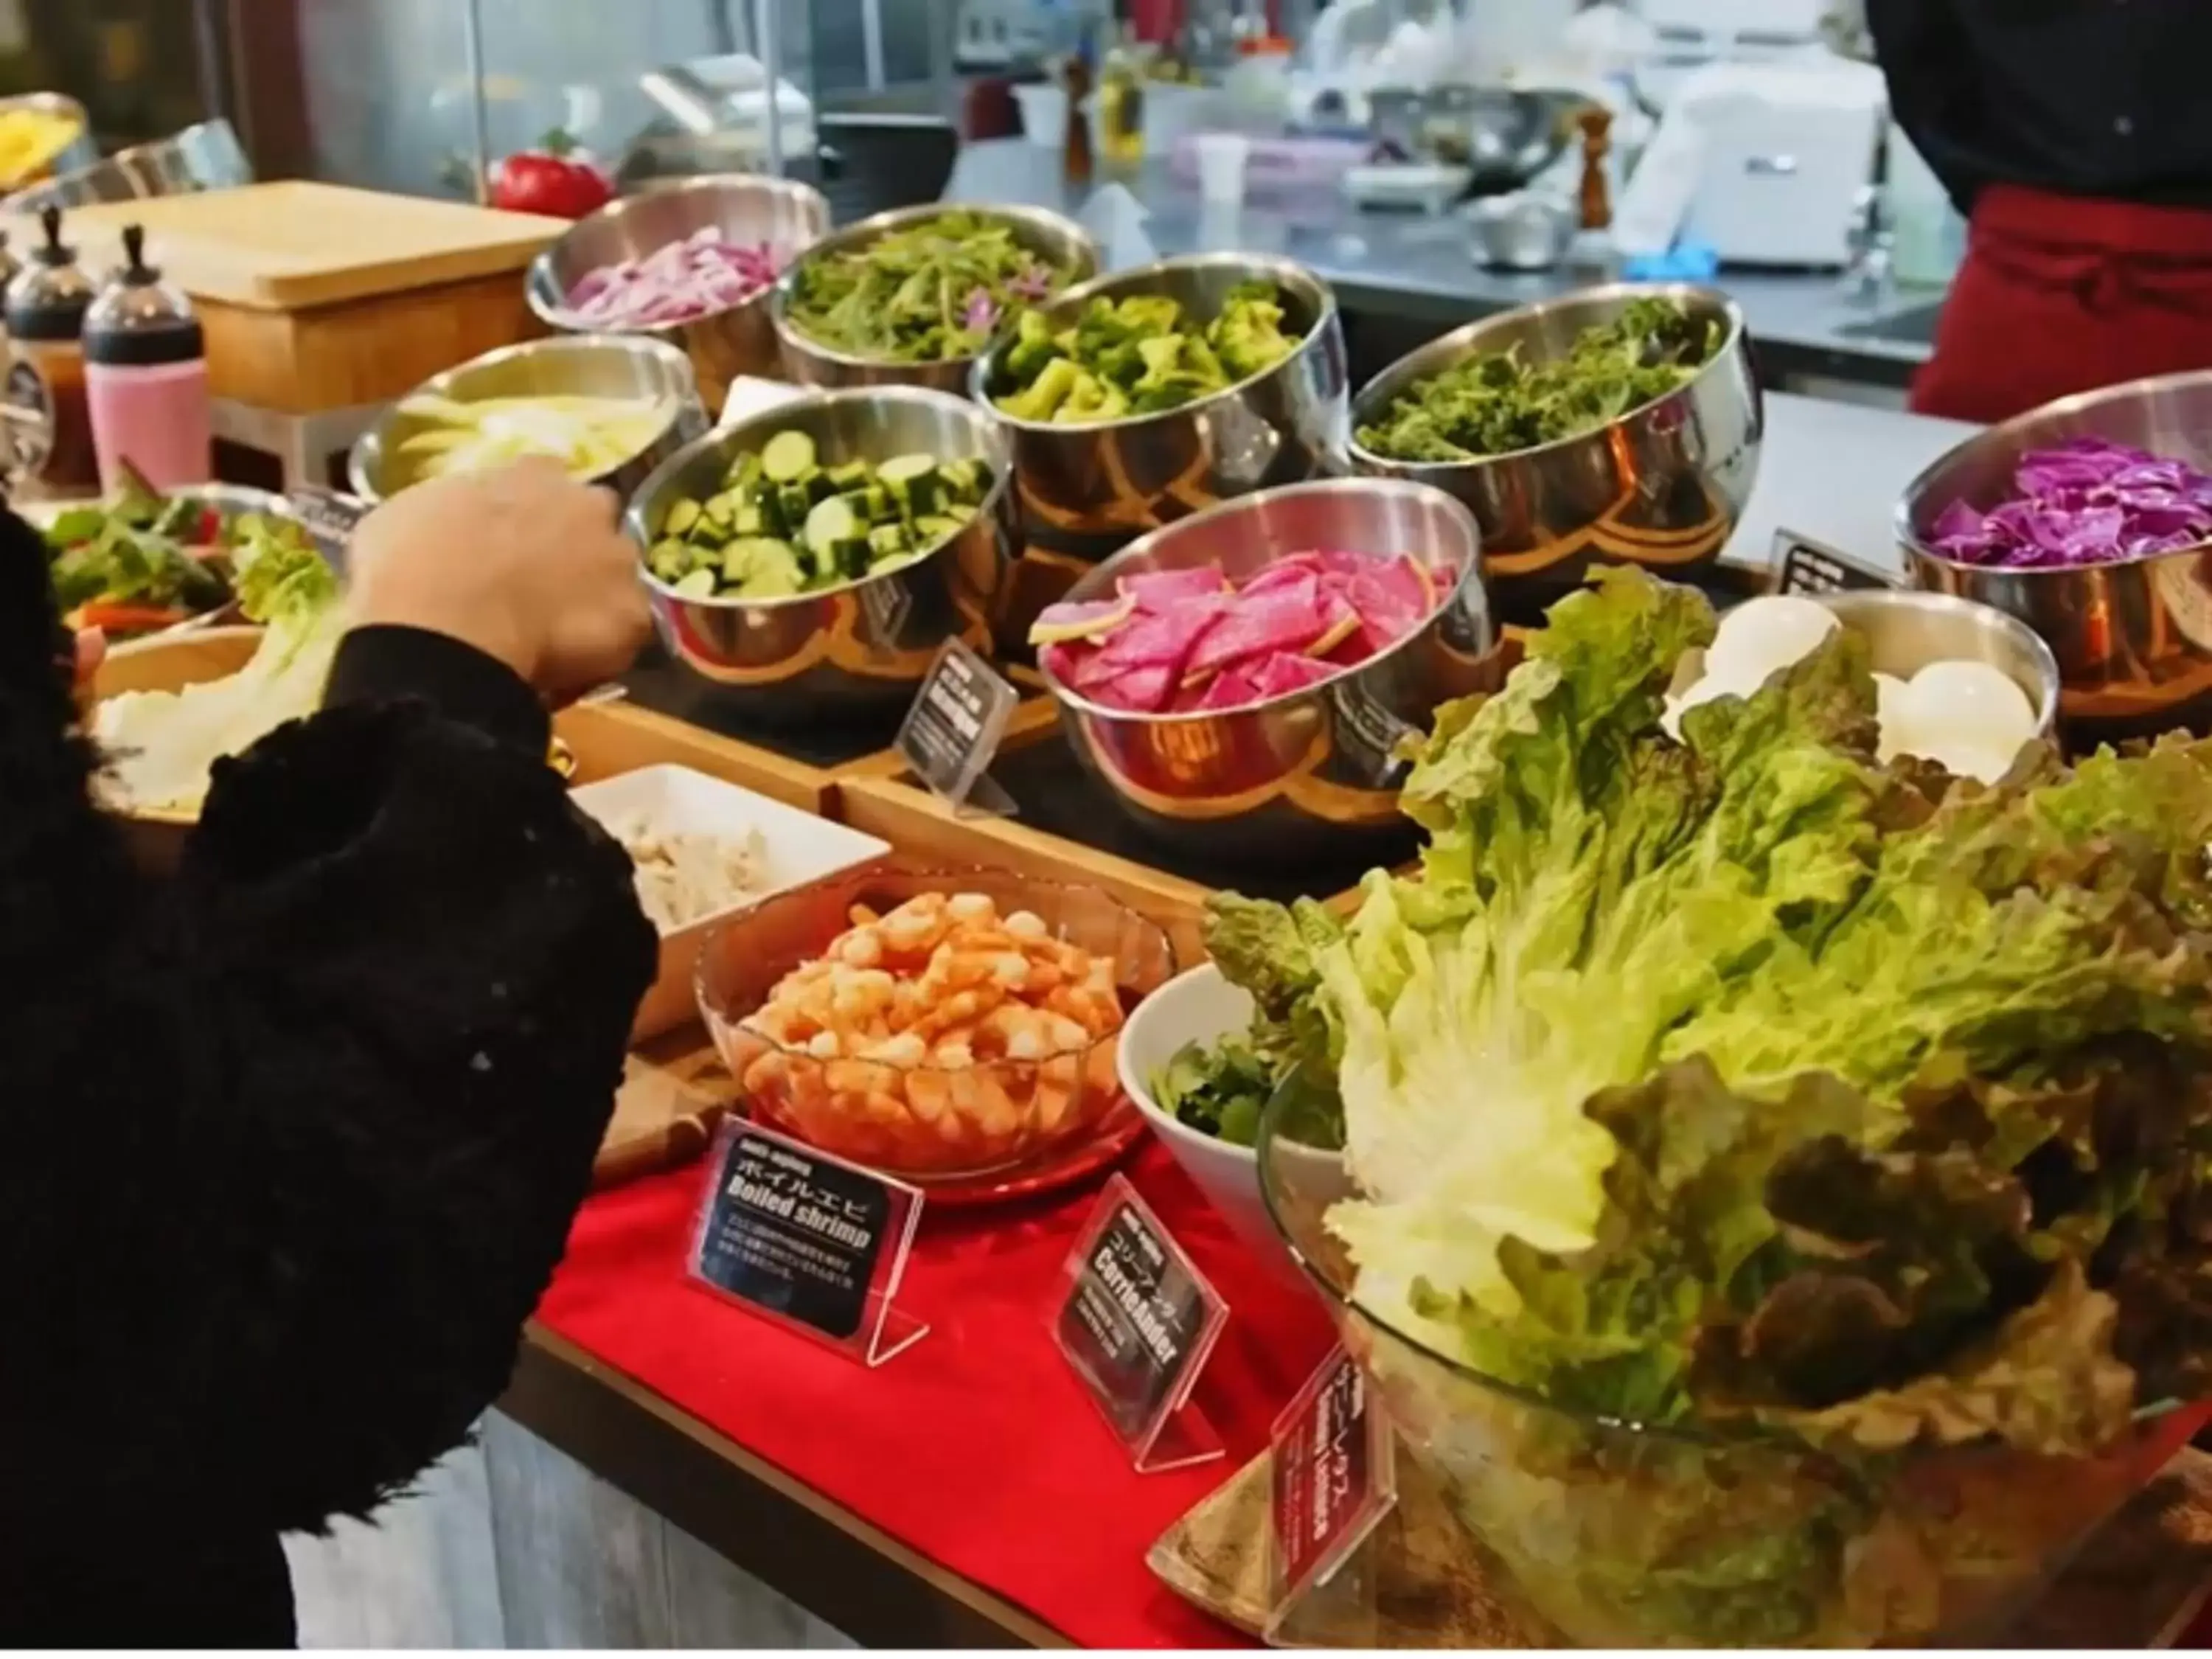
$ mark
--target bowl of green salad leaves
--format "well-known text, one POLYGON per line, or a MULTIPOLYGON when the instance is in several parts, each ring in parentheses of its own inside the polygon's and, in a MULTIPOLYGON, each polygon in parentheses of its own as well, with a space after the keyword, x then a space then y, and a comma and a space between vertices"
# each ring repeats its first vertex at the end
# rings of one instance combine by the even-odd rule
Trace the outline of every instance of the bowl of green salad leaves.
POLYGON ((1740 308, 1723 294, 1692 285, 1624 283, 1591 289, 1484 319, 1431 342, 1374 377, 1352 400, 1350 460, 1359 473, 1421 481, 1446 489, 1474 511, 1482 532, 1486 570, 1506 622, 1533 626, 1551 603, 1576 589, 1595 563, 1633 562, 1673 579, 1692 579, 1717 559, 1750 497, 1763 437, 1763 405, 1740 308))
MULTIPOLYGON (((1263 1201, 1255 1146, 1263 1114, 1279 1092, 1302 1090, 1311 995, 1293 911, 1224 894, 1209 905, 1204 934, 1214 957, 1174 977, 1149 994, 1124 1025, 1119 1054, 1120 1081, 1171 1156, 1239 1237, 1289 1280, 1301 1276, 1263 1201)), ((1325 936, 1337 932, 1336 925, 1309 919, 1304 925, 1325 936)), ((1325 912, 1303 901, 1294 914, 1325 912)))
POLYGON ((962 394, 975 358, 1027 308, 1090 276, 1099 265, 1097 246, 1079 226, 1059 215, 1030 208, 927 205, 877 215, 821 240, 785 270, 770 298, 769 314, 790 380, 827 388, 903 384, 962 394))

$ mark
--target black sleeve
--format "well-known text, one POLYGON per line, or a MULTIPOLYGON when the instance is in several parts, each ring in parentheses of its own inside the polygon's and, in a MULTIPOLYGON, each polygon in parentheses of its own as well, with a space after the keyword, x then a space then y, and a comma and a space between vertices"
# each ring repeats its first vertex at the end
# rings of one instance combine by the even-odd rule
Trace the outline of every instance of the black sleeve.
POLYGON ((1911 139, 1961 213, 1971 213, 1974 197, 1990 180, 1979 161, 1979 88, 1973 52, 1950 0, 1865 0, 1866 18, 1886 83, 1892 118, 1911 139))
POLYGON ((158 883, 135 872, 115 828, 88 805, 88 752, 74 736, 43 571, 14 520, 0 515, 0 1523, 13 1491, 55 1510, 305 1528, 371 1507, 455 1443, 505 1383, 520 1331, 559 1255, 617 1086, 629 1022, 656 957, 622 851, 575 812, 543 756, 542 714, 489 659, 449 655, 425 678, 391 667, 414 643, 359 635, 346 647, 331 707, 222 767, 175 877, 158 883))
POLYGON ((436 632, 398 625, 374 625, 349 630, 337 653, 324 700, 325 708, 372 706, 414 700, 423 702, 445 719, 471 726, 526 752, 544 755, 550 742, 550 720, 528 685, 504 665, 471 647, 436 632))

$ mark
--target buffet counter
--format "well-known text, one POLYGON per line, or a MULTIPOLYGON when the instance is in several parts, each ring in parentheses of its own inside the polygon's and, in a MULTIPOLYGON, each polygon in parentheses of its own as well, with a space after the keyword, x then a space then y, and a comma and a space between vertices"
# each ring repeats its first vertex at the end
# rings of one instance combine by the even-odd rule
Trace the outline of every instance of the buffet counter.
MULTIPOLYGON (((1214 208, 1158 161, 1146 165, 1130 186, 1143 212, 1143 234, 1159 256, 1217 251, 1273 254, 1300 262, 1331 283, 1347 313, 1419 325, 1425 337, 1452 324, 1553 297, 1578 285, 1565 270, 1525 276, 1484 270, 1470 258, 1468 233, 1455 221, 1413 213, 1362 210, 1330 191, 1274 204, 1214 208)), ((1769 376, 1900 389, 1929 352, 1924 319, 1942 298, 1940 291, 1904 292, 1879 311, 1846 296, 1834 272, 1725 272, 1715 283, 1741 304, 1769 376)), ((1017 138, 964 145, 945 193, 948 202, 1024 204, 1082 216, 1094 187, 1070 187, 1062 180, 1060 153, 1017 138)), ((1116 255, 1102 234, 1109 264, 1116 255)))
MULTIPOLYGON (((873 1370, 704 1296, 681 1272, 704 1176, 696 1160, 605 1190, 586 1205, 501 1408, 508 1419, 816 1617, 864 1644, 1195 1646, 1237 1639, 1165 1589, 1146 1564, 1157 1539, 1267 1442, 1269 1425, 1330 1344, 1328 1320, 1284 1263, 1241 1243, 1162 1148, 1147 1139, 1121 1168, 1229 1302, 1231 1318, 1195 1397, 1227 1448, 1226 1461, 1175 1473, 1139 1475, 1049 1339, 1047 1315, 1061 1264, 1097 1199, 1096 1181, 1006 1208, 929 1211, 913 1254, 900 1302, 933 1328, 920 1344, 873 1370)), ((1961 434, 1954 425, 1781 394, 1771 398, 1759 483, 1727 559, 1758 567, 1785 526, 1884 567, 1894 563, 1888 514, 1905 484, 1961 434)), ((829 812, 925 855, 987 848, 993 860, 1033 869, 1061 857, 1084 879, 1105 871, 1132 901, 1170 909, 1200 891, 1189 883, 1060 840, 1038 823, 954 819, 934 803, 906 805, 895 823, 881 760, 826 765, 829 812)), ((584 1547, 578 1555, 612 1578, 623 1565, 584 1547)), ((534 1525, 586 1524, 539 1512, 534 1525)))

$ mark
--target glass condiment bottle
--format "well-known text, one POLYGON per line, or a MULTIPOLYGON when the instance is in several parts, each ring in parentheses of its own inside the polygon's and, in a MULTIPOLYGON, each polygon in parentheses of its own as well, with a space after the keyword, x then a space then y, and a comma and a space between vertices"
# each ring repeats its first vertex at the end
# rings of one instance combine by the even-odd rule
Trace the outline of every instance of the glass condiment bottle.
POLYGON ((1066 65, 1066 114, 1062 153, 1064 181, 1072 186, 1089 184, 1094 171, 1091 127, 1086 106, 1094 85, 1091 64, 1091 45, 1087 33, 1081 46, 1066 65))
POLYGON ((1109 168, 1121 172, 1133 171, 1144 155, 1144 93, 1140 67, 1127 23, 1117 25, 1114 44, 1107 53, 1098 75, 1099 143, 1109 168))
POLYGON ((90 494, 98 485, 98 473, 86 399, 81 335, 84 319, 94 295, 94 283, 76 261, 75 251, 61 241, 62 212, 50 206, 40 214, 46 240, 7 287, 3 310, 11 354, 4 392, 10 476, 57 493, 90 494))
POLYGON ((203 330, 187 298, 143 259, 143 228, 133 224, 122 233, 127 263, 113 274, 87 311, 82 332, 86 392, 102 489, 113 493, 133 474, 159 491, 210 481, 212 475, 211 398, 203 330))

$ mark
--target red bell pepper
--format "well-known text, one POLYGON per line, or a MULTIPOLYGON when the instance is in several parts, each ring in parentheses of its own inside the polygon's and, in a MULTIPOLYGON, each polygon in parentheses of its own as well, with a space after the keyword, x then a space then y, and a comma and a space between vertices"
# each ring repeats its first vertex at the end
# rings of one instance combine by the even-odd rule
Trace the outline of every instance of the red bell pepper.
POLYGON ((501 210, 573 219, 581 218, 613 198, 613 183, 566 133, 557 131, 548 134, 538 148, 509 155, 493 167, 491 180, 491 205, 501 210))

